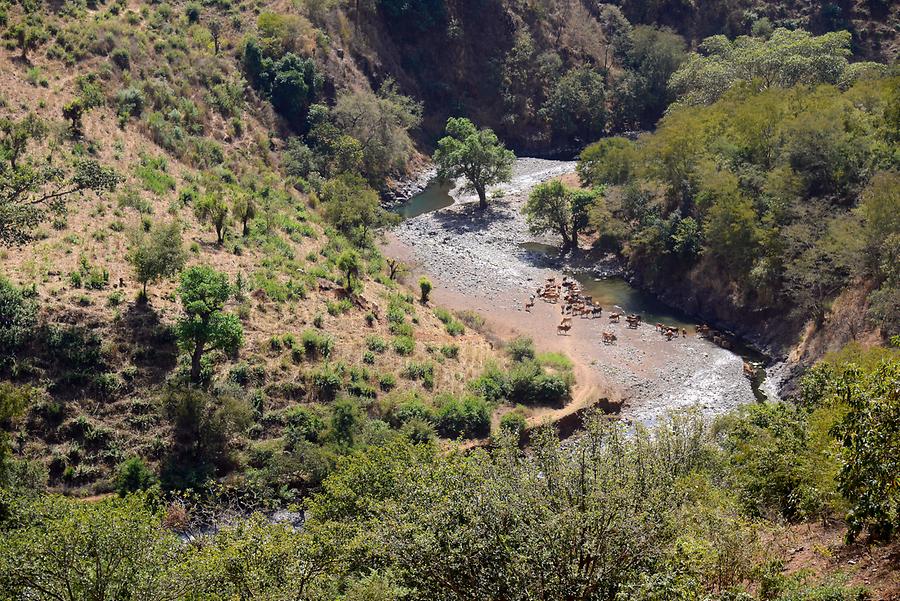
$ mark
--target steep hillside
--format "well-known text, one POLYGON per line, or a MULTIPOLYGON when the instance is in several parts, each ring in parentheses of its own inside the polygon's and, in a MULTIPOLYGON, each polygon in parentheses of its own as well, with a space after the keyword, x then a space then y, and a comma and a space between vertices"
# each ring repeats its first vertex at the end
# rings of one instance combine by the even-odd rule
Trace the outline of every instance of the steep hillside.
MULTIPOLYGON (((401 404, 416 403, 427 412, 452 405, 487 365, 506 362, 481 335, 455 318, 419 301, 389 277, 384 259, 370 246, 361 247, 350 290, 339 260, 353 245, 322 219, 317 195, 292 184, 280 171, 278 124, 269 105, 246 91, 235 52, 242 21, 236 12, 217 56, 208 29, 191 23, 193 6, 135 4, 100 7, 74 15, 46 13, 42 25, 55 36, 22 58, 19 52, 5 51, 0 59, 1 110, 8 143, 16 125, 31 117, 47 129, 26 143, 18 165, 29 160, 39 169, 46 158, 64 169, 87 157, 113 169, 120 179, 115 191, 71 196, 64 212, 53 213, 31 233, 33 241, 0 249, 5 299, 34 313, 17 345, 3 349, 2 377, 35 387, 14 439, 17 453, 45 467, 50 488, 82 492, 110 490, 117 466, 132 456, 163 472, 184 441, 173 400, 189 373, 174 327, 184 313, 174 277, 149 283, 147 303, 137 300, 142 287, 128 258, 143 231, 152 234, 168 223, 178 222, 187 252, 187 266, 206 265, 229 276, 235 293, 224 309, 239 317, 244 339, 236 353, 212 352, 201 377, 211 396, 199 395, 191 411, 207 412, 211 430, 195 434, 221 438, 201 443, 221 446, 209 460, 218 474, 256 472, 265 487, 302 487, 318 479, 348 441, 326 449, 326 433, 337 399, 351 395, 349 434, 360 444, 387 436, 363 415, 388 420, 401 404), (200 208, 221 199, 226 211, 222 243, 218 243, 213 218, 200 208), (313 420, 316 430, 303 436, 323 446, 284 436, 300 420, 313 420), (74 98, 93 100, 75 122, 63 118, 74 98), (255 208, 243 233, 237 201, 249 197, 255 208)), ((420 437, 434 436, 430 425, 421 423, 420 437)), ((398 429, 406 419, 391 418, 398 429)), ((456 437, 452 425, 443 434, 456 437)))

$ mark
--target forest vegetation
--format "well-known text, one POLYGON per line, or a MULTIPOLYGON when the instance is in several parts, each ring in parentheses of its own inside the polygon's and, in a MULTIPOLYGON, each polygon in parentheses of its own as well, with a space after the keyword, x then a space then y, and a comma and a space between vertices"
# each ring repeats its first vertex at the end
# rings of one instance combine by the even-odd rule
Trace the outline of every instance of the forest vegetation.
POLYGON ((900 592, 900 583, 874 582, 835 566, 807 572, 790 569, 784 534, 795 527, 840 529, 848 549, 896 553, 900 514, 900 338, 900 79, 895 68, 897 5, 877 0, 826 3, 729 0, 591 3, 428 0, 260 2, 217 0, 163 2, 0 0, 0 599, 315 599, 856 600, 900 592), (522 337, 496 345, 479 314, 438 307, 429 277, 406 280, 406 266, 381 254, 379 239, 399 218, 382 204, 382 195, 432 157, 441 179, 457 179, 489 207, 489 188, 509 179, 515 154, 578 152, 579 186, 552 180, 536 187, 524 210, 532 232, 558 237, 565 249, 614 252, 643 287, 782 348, 836 327, 842 306, 855 316, 841 352, 813 354, 790 399, 749 405, 711 423, 683 412, 646 431, 592 414, 583 433, 561 444, 551 426, 534 427, 528 411, 566 405, 576 385, 573 361, 522 337))

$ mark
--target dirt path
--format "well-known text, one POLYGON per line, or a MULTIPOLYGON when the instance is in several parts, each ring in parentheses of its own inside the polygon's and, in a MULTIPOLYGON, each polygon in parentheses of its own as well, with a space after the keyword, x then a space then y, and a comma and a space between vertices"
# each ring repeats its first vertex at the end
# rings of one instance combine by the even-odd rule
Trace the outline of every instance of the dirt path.
POLYGON ((650 425, 670 411, 695 406, 705 415, 718 415, 754 398, 750 383, 743 375, 741 357, 692 335, 667 342, 650 324, 629 330, 624 323, 610 324, 605 315, 599 319, 575 319, 570 335, 558 336, 555 329, 560 319, 560 306, 538 301, 531 312, 524 312, 524 301, 548 276, 562 277, 560 270, 548 268, 547 262, 537 263, 518 244, 534 240, 519 212, 531 188, 538 182, 573 171, 573 163, 520 158, 503 198, 495 200, 484 214, 474 209, 474 198, 455 194, 456 205, 406 221, 389 234, 383 252, 411 264, 414 276, 425 272, 435 283, 434 303, 456 310, 474 310, 485 317, 487 329, 503 341, 521 334, 532 337, 539 351, 563 352, 574 362, 577 384, 572 400, 564 409, 538 408, 528 418, 533 423, 549 418, 555 421, 603 399, 624 403, 621 416, 650 425), (612 346, 600 342, 603 330, 615 333, 618 339, 612 346))

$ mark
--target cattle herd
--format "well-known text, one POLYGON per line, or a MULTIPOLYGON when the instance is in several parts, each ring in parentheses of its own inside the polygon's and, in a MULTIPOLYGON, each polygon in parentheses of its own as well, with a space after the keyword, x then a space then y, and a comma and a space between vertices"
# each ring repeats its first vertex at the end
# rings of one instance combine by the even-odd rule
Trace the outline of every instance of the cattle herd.
MULTIPOLYGON (((557 335, 567 335, 573 326, 573 318, 577 316, 581 318, 594 319, 602 317, 602 307, 594 302, 592 297, 582 293, 581 284, 565 275, 560 282, 554 277, 549 277, 525 303, 525 311, 530 312, 538 298, 548 303, 561 305, 561 320, 557 327, 557 335)), ((622 311, 608 312, 609 323, 619 323, 623 317, 628 328, 637 329, 642 322, 641 314, 627 314, 622 311)), ((708 338, 718 345, 726 348, 730 346, 728 338, 705 325, 696 326, 696 331, 699 336, 708 338)), ((687 334, 686 329, 659 323, 655 323, 655 330, 668 340, 679 337, 685 338, 687 334)), ((607 330, 601 333, 601 339, 604 344, 614 344, 617 339, 615 332, 607 330)))

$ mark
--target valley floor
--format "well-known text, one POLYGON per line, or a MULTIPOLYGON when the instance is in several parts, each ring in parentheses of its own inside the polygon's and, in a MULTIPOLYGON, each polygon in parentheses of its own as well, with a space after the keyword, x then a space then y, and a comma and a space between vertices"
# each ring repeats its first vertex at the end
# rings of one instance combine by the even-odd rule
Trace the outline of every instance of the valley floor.
MULTIPOLYGON (((572 172, 575 163, 534 159, 518 159, 511 184, 501 187, 502 197, 492 198, 490 207, 484 214, 475 209, 475 198, 454 191, 455 205, 405 221, 391 232, 383 249, 386 255, 400 258, 410 265, 414 275, 427 274, 435 283, 434 302, 455 310, 475 310, 485 318, 488 330, 505 341, 520 334, 533 338, 539 351, 565 352, 575 364, 576 387, 573 401, 563 408, 534 410, 528 419, 534 424, 548 418, 555 421, 606 398, 621 409, 622 418, 650 425, 670 410, 696 406, 704 415, 719 415, 755 398, 749 381, 743 374, 741 357, 689 332, 687 337, 666 341, 649 323, 630 330, 625 323, 611 324, 605 315, 599 319, 575 319, 570 335, 557 335, 556 327, 560 319, 560 306, 538 301, 531 312, 524 312, 524 302, 548 276, 562 277, 562 272, 521 248, 522 242, 543 241, 530 234, 520 210, 534 184, 572 172), (602 331, 614 332, 619 340, 608 346, 600 341, 602 331)), ((614 307, 604 306, 605 314, 614 307)))

